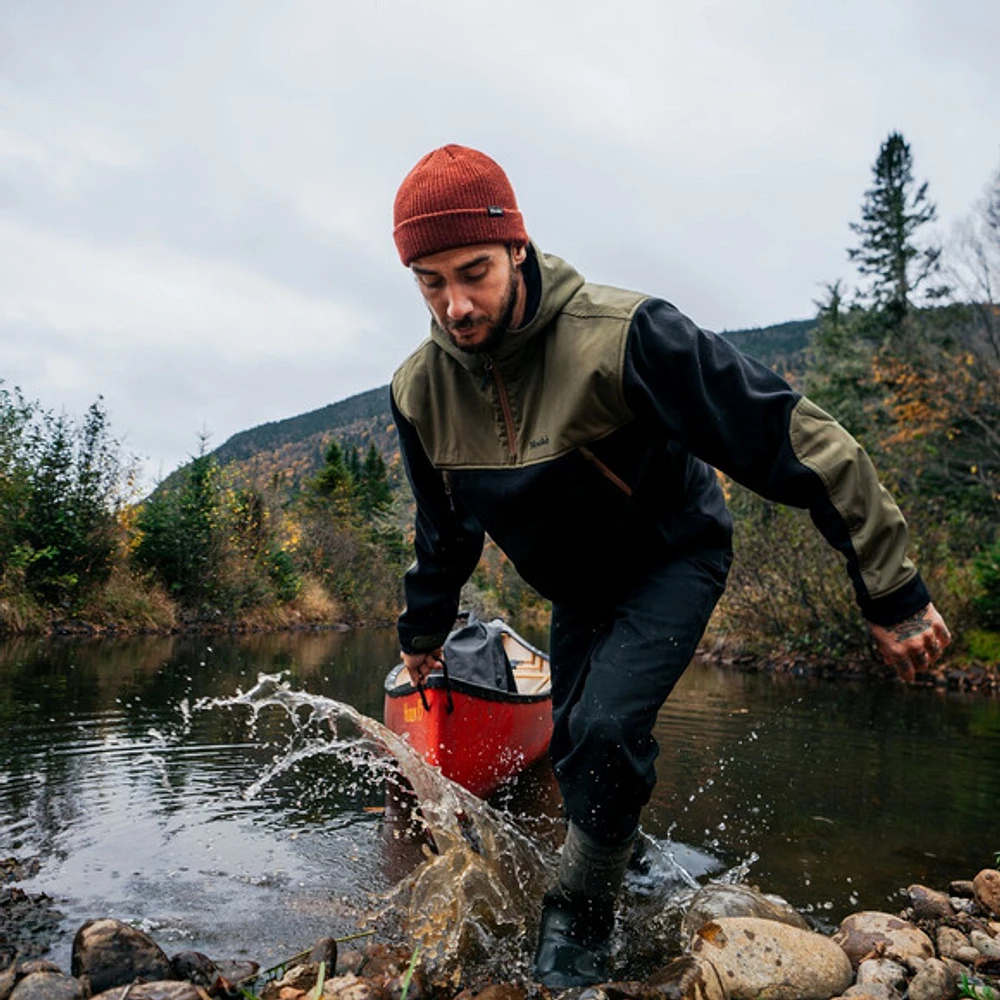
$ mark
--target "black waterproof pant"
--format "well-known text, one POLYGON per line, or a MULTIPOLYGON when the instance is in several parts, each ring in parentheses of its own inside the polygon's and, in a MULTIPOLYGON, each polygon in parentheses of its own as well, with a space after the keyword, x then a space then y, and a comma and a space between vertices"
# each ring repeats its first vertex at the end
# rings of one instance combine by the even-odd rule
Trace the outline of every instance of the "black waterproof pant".
POLYGON ((654 762, 659 750, 652 733, 657 713, 692 658, 715 605, 724 589, 732 552, 724 549, 703 549, 653 568, 608 606, 553 606, 551 641, 554 728, 550 753, 569 819, 593 837, 607 843, 619 843, 632 835, 655 783, 654 762))

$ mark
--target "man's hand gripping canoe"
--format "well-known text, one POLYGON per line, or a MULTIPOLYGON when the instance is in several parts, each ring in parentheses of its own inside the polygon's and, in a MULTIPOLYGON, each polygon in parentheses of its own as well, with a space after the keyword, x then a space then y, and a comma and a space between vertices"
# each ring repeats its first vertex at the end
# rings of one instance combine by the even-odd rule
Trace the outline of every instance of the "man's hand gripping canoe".
POLYGON ((424 683, 431 672, 443 668, 443 649, 440 647, 432 651, 419 653, 402 653, 402 659, 414 687, 419 687, 424 683))

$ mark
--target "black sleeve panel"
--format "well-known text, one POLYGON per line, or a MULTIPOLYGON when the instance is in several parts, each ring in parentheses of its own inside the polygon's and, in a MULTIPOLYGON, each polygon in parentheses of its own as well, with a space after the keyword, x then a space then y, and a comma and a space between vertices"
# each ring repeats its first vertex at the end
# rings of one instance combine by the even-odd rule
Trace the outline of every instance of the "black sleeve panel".
POLYGON ((901 514, 878 484, 866 454, 848 433, 762 364, 742 354, 724 338, 702 330, 667 302, 650 298, 635 313, 626 343, 623 389, 627 404, 638 417, 651 420, 696 456, 767 499, 807 509, 827 541, 843 555, 863 613, 868 620, 887 626, 922 609, 931 600, 919 575, 905 555, 906 530, 901 514), (807 465, 793 443, 792 427, 803 451, 808 450, 807 465))
POLYGON ((406 652, 425 652, 439 647, 453 626, 458 609, 460 590, 475 568, 483 548, 484 532, 475 519, 463 511, 446 490, 443 476, 430 464, 414 427, 401 415, 391 394, 390 400, 405 469, 416 501, 415 551, 417 559, 404 576, 406 607, 399 619, 398 628, 401 647, 406 652))

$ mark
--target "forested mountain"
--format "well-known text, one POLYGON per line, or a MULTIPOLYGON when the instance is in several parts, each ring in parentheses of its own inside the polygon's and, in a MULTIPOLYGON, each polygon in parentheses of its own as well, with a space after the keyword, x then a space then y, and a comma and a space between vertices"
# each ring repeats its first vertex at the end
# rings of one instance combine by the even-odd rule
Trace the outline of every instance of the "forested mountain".
MULTIPOLYGON (((336 438, 346 453, 355 448, 363 455, 373 441, 383 454, 393 479, 399 475, 397 450, 389 403, 389 385, 383 385, 313 411, 248 429, 233 436, 211 454, 221 466, 234 465, 260 484, 280 485, 294 492, 321 467, 329 440, 336 438)), ((799 371, 803 366, 809 331, 815 326, 815 320, 797 320, 766 327, 723 332, 724 336, 745 352, 782 373, 799 371)))

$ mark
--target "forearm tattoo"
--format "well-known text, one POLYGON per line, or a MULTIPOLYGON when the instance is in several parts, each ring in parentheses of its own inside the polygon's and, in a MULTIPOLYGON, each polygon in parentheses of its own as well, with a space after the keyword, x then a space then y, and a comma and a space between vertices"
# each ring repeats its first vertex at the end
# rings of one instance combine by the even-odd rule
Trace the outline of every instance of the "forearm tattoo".
POLYGON ((893 626, 889 630, 896 640, 901 642, 920 634, 931 628, 931 622, 925 611, 921 611, 893 626))

